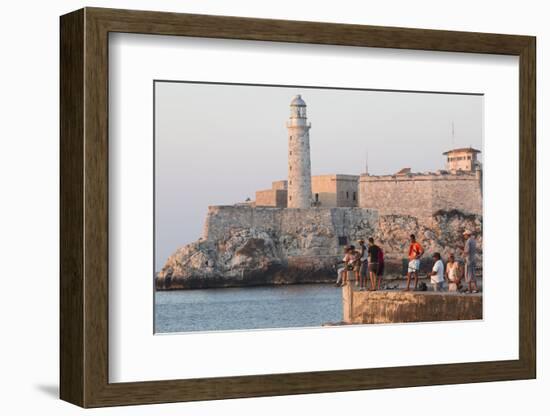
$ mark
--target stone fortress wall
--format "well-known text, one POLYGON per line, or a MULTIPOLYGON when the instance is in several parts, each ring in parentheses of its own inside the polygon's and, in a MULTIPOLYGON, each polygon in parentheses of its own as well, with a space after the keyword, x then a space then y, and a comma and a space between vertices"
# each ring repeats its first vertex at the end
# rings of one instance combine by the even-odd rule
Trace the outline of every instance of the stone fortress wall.
POLYGON ((482 215, 482 193, 480 172, 464 172, 448 173, 441 171, 437 173, 377 176, 361 175, 359 183, 359 207, 377 209, 381 214, 407 215, 419 218, 429 218, 435 213, 442 210, 459 210, 465 213, 482 215))
POLYGON ((221 241, 237 231, 242 230, 253 230, 271 235, 296 237, 296 241, 285 246, 285 256, 302 255, 314 255, 339 256, 343 253, 339 238, 345 237, 348 242, 353 242, 374 231, 378 223, 378 212, 370 209, 352 208, 336 208, 294 209, 236 206, 210 206, 203 229, 202 239, 206 241, 221 241))
MULTIPOLYGON (((410 173, 390 175, 322 175, 312 176, 312 208, 347 207, 355 207, 376 209, 382 214, 408 215, 421 218, 431 217, 437 211, 454 209, 477 215, 482 215, 482 185, 481 170, 471 172, 467 171, 442 171, 426 173, 410 173)), ((275 181, 270 189, 256 192, 255 207, 273 207, 286 208, 286 181, 275 181)))

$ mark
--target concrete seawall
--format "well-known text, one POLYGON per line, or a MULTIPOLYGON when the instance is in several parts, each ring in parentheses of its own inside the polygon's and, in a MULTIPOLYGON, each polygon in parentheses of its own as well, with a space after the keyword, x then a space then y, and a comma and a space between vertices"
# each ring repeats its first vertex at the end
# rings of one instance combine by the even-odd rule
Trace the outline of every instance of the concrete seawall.
POLYGON ((443 292, 431 292, 377 291, 372 292, 366 291, 355 291, 350 284, 342 288, 343 302, 343 321, 348 324, 371 324, 417 322, 461 320, 477 320, 482 319, 482 294, 466 294, 443 292))

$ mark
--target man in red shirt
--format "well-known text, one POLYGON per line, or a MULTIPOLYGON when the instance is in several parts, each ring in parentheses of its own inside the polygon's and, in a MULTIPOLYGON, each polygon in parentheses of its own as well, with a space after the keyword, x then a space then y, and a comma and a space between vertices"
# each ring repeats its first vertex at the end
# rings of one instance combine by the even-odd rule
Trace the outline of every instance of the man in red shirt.
POLYGON ((407 282, 407 286, 405 291, 410 291, 410 281, 413 276, 415 281, 414 290, 418 289, 417 288, 418 282, 418 273, 420 266, 420 257, 424 254, 424 250, 421 245, 417 242, 414 234, 410 234, 410 243, 408 252, 408 256, 409 264, 408 262, 407 282))

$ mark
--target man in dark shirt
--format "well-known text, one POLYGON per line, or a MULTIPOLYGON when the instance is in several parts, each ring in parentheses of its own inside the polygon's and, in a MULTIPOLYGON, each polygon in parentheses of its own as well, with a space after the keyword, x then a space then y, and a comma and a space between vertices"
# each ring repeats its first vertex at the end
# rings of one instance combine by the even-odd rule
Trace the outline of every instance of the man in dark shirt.
POLYGON ((380 250, 378 246, 374 244, 374 240, 371 236, 368 240, 368 266, 371 284, 370 290, 375 291, 376 289, 379 260, 379 252, 380 250))
POLYGON ((368 270, 368 262, 367 257, 368 253, 368 249, 363 238, 358 241, 359 245, 360 258, 359 279, 359 284, 360 290, 364 290, 367 286, 367 277, 369 273, 368 270))

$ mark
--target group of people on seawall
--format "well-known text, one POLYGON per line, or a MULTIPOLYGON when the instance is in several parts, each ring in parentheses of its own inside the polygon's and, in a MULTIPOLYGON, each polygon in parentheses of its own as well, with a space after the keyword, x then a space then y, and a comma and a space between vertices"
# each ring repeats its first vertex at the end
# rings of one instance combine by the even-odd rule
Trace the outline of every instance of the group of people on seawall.
MULTIPOLYGON (((355 285, 361 290, 375 291, 380 290, 384 271, 384 250, 370 237, 366 246, 363 239, 358 240, 358 246, 351 245, 345 246, 343 259, 338 263, 336 287, 350 284, 351 280, 355 280, 355 285)), ((463 235, 465 242, 462 252, 462 264, 456 259, 454 254, 450 254, 445 267, 441 254, 437 252, 432 254, 433 263, 432 268, 426 277, 430 279, 431 286, 433 291, 442 291, 445 281, 449 292, 457 292, 462 291, 462 279, 466 284, 464 293, 479 293, 475 274, 476 264, 476 242, 470 230, 464 230, 463 235)), ((427 290, 425 284, 419 283, 420 259, 425 253, 423 248, 416 239, 415 235, 411 233, 408 251, 407 283, 403 291, 411 291, 411 281, 414 281, 414 290, 427 290)))
POLYGON ((361 290, 379 290, 384 270, 384 256, 382 248, 375 244, 372 237, 368 239, 368 248, 363 239, 358 241, 358 249, 353 245, 346 246, 344 250, 344 257, 338 264, 342 266, 337 269, 337 276, 336 286, 340 286, 347 285, 352 273, 356 284, 361 290))

